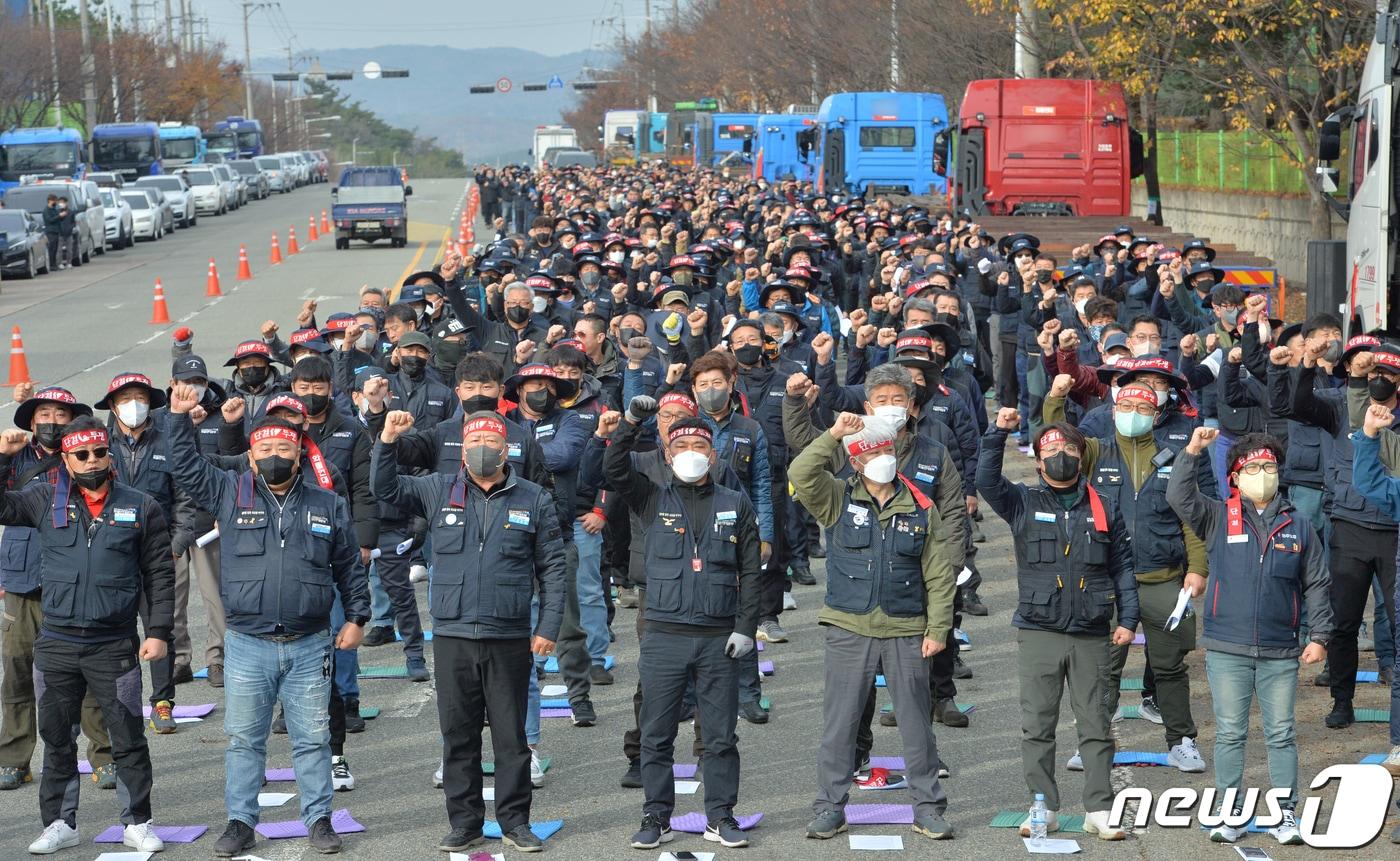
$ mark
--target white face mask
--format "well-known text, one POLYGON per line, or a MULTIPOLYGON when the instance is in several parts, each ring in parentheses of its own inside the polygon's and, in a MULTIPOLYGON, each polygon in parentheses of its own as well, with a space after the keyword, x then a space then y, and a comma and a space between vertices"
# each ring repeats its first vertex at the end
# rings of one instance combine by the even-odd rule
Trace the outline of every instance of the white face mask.
POLYGON ((873 413, 874 416, 890 420, 894 424, 899 427, 903 427, 907 423, 908 417, 908 412, 907 407, 896 405, 875 406, 873 413))
POLYGON ((1085 314, 1085 310, 1087 306, 1088 300, 1086 299, 1082 299, 1075 302, 1074 306, 1079 314, 1082 316, 1085 314))
POLYGON ((861 471, 865 478, 878 484, 887 484, 893 481, 897 470, 897 460, 893 455, 881 454, 865 464, 861 471))
POLYGON ((199 385, 197 386, 192 386, 196 395, 196 402, 201 404, 207 391, 207 385, 199 385))
POLYGON ((1120 386, 1116 385, 1111 385, 1110 390, 1110 403, 1116 403, 1120 388, 1120 386))
POLYGON ((149 405, 139 401, 128 401, 117 406, 116 412, 119 419, 127 428, 137 428, 145 422, 149 412, 149 405))
POLYGON ((779 340, 780 345, 786 345, 792 341, 794 332, 791 330, 784 330, 779 340))
POLYGON ((435 314, 440 306, 440 303, 427 303, 425 306, 425 311, 426 315, 430 316, 435 314))
POLYGON ((608 253, 608 258, 610 262, 621 264, 625 258, 625 251, 613 251, 608 253))
POLYGON ((743 250, 746 245, 746 241, 743 239, 736 239, 733 243, 734 250, 739 251, 743 250))
POLYGON ((1170 391, 1155 391, 1156 402, 1158 407, 1166 405, 1170 398, 1170 391))
POLYGON ((356 346, 362 350, 368 350, 374 343, 378 333, 368 330, 366 330, 359 335, 356 341, 356 346))
POLYGON ((542 313, 548 309, 548 300, 545 296, 533 296, 532 306, 535 313, 542 313))
POLYGON ((655 237, 648 237, 644 243, 646 248, 655 248, 658 243, 658 239, 655 237))
POLYGON ((685 451, 676 455, 672 461, 672 470, 678 479, 688 484, 693 484, 705 475, 709 468, 709 458, 695 451, 685 451))

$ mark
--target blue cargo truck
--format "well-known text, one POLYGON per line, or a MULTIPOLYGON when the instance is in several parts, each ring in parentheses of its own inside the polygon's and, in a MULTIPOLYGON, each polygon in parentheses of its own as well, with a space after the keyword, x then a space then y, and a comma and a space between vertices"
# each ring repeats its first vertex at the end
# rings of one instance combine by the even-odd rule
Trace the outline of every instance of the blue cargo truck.
POLYGON ((857 193, 924 195, 945 195, 947 188, 947 166, 952 136, 944 96, 932 93, 866 92, 833 94, 825 98, 817 111, 817 187, 826 194, 841 190, 857 193))
POLYGON ((404 185, 401 168, 390 166, 346 167, 331 190, 336 250, 347 249, 351 240, 361 240, 371 244, 380 239, 389 239, 392 247, 404 247, 407 241, 406 197, 412 194, 412 187, 404 185))
POLYGON ((248 159, 264 154, 264 143, 263 130, 259 121, 255 119, 247 119, 241 116, 231 116, 215 123, 214 133, 234 134, 237 155, 225 154, 225 158, 231 160, 235 158, 248 159))
POLYGON ((134 122, 101 124, 94 127, 91 140, 93 168, 98 171, 120 172, 129 182, 144 176, 159 175, 163 173, 163 154, 158 126, 153 122, 134 122))
POLYGON ((31 177, 74 180, 81 180, 86 172, 83 135, 77 129, 57 127, 13 129, 0 132, 0 193, 19 184, 22 177, 31 177))
POLYGON ((712 139, 710 147, 710 165, 717 166, 732 153, 751 153, 756 131, 758 113, 714 113, 712 117, 712 139), (747 141, 749 146, 745 147, 747 141))
POLYGON ((818 162, 815 154, 817 133, 815 114, 784 114, 761 114, 756 123, 756 134, 753 149, 753 178, 761 177, 772 183, 789 176, 801 182, 811 182, 815 178, 818 162))
POLYGON ((196 126, 173 122, 162 122, 159 127, 164 168, 168 170, 193 164, 201 164, 205 163, 206 142, 200 129, 196 126))

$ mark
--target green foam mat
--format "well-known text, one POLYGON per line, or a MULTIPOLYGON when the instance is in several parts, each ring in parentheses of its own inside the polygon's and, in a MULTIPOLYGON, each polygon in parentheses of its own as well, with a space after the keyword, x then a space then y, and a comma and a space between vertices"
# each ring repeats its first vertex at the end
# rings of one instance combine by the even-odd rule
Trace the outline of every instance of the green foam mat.
POLYGON ((1354 710, 1355 720, 1362 723, 1390 723, 1390 711, 1386 709, 1376 709, 1363 708, 1354 710))
POLYGON ((358 674, 358 678, 384 679, 397 678, 408 678, 407 666, 400 665, 387 667, 361 666, 358 674))
POLYGON ((362 707, 359 712, 361 718, 367 720, 372 720, 376 718, 380 715, 381 711, 379 707, 362 707))
MULTIPOLYGON (((1028 817, 1028 812, 1012 810, 998 812, 991 821, 988 827, 999 828, 1018 828, 1028 817)), ((1059 817, 1060 826, 1057 833, 1084 833, 1083 825, 1085 817, 1081 815, 1059 817)))
POLYGON ((766 711, 771 710, 771 699, 767 696, 761 696, 759 703, 761 708, 762 708, 766 711))
MULTIPOLYGON (((494 762, 488 761, 482 761, 482 770, 484 775, 494 775, 495 770, 495 766, 494 762)), ((552 757, 540 757, 541 771, 548 772, 552 763, 552 757)))
POLYGON ((1125 705, 1120 707, 1123 719, 1141 719, 1140 706, 1136 705, 1125 705))
POLYGON ((1135 679, 1123 678, 1120 682, 1120 691, 1140 691, 1144 690, 1144 684, 1143 680, 1139 678, 1135 679))

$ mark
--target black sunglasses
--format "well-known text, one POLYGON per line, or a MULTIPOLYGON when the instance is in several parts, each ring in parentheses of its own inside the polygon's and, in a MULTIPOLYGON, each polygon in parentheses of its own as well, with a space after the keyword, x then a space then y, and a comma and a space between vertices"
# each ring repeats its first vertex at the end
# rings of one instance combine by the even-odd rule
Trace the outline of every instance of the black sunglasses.
POLYGON ((106 447, 101 447, 90 450, 76 450, 68 453, 81 463, 86 463, 90 457, 95 460, 100 460, 108 457, 109 449, 106 447))

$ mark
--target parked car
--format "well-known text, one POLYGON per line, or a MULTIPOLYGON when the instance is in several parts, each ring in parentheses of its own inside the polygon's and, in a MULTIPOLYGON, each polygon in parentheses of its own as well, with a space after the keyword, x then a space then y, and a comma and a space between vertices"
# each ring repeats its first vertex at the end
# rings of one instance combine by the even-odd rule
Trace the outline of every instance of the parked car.
POLYGON ((262 200, 267 198, 271 192, 269 179, 266 173, 252 159, 242 159, 229 162, 229 167, 241 176, 247 186, 249 197, 256 200, 262 200))
POLYGON ((294 154, 288 153, 283 153, 278 155, 282 161, 287 171, 289 171, 293 178, 293 187, 298 188, 308 183, 306 167, 294 154))
POLYGON ((269 190, 284 194, 291 191, 292 179, 286 170, 280 157, 273 155, 256 157, 253 162, 268 176, 269 190))
POLYGON ((193 191, 181 174, 141 177, 133 185, 139 187, 150 187, 159 189, 170 206, 178 227, 183 228, 197 226, 197 213, 193 203, 193 191))
POLYGON ((51 194, 68 201, 69 208, 76 212, 75 233, 77 241, 77 251, 72 262, 75 266, 89 261, 98 244, 102 244, 105 233, 105 220, 101 212, 101 203, 97 203, 97 223, 101 226, 94 232, 92 219, 85 213, 88 207, 86 195, 80 183, 48 181, 18 186, 8 189, 4 195, 5 208, 22 209, 42 220, 43 211, 46 205, 47 197, 51 194))
POLYGON ((147 194, 145 190, 122 192, 122 197, 132 208, 134 236, 153 241, 159 240, 165 233, 162 224, 162 211, 152 197, 147 194))
POLYGON ((197 214, 223 215, 230 208, 226 196, 223 183, 210 167, 189 169, 182 174, 190 184, 197 214))
POLYGON ((41 221, 23 209, 0 209, 0 233, 5 236, 4 246, 0 250, 0 266, 7 275, 18 275, 33 279, 41 272, 47 273, 49 269, 47 239, 41 221))
POLYGON ((101 188, 122 188, 126 183, 125 178, 118 172, 91 172, 86 174, 86 179, 95 183, 101 188))
POLYGON ((220 180, 223 186, 226 199, 230 209, 239 209, 244 201, 244 196, 240 196, 237 176, 226 164, 212 165, 211 169, 220 180))
POLYGON ((103 207, 107 240, 114 249, 130 248, 134 243, 134 233, 132 211, 130 206, 122 196, 122 189, 108 188, 102 191, 103 207))
POLYGON ((175 219, 172 206, 162 190, 148 186, 137 189, 146 194, 160 214, 160 220, 164 234, 169 234, 175 231, 175 219))

